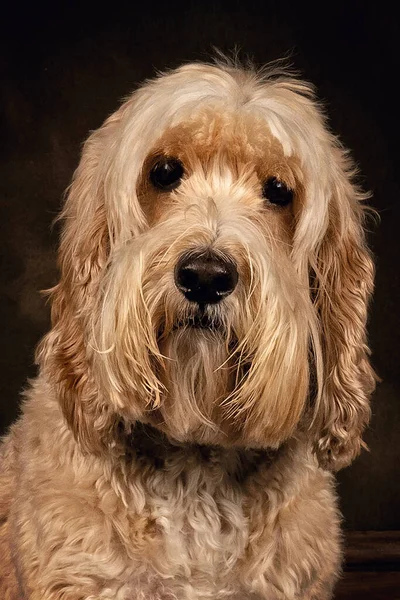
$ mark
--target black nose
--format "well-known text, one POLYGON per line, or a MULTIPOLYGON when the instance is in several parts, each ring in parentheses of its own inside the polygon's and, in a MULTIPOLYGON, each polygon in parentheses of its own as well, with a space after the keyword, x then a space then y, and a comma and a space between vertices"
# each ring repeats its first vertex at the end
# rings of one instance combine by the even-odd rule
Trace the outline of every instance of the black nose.
POLYGON ((201 304, 206 304, 217 303, 234 291, 238 281, 238 274, 235 263, 230 259, 216 254, 212 252, 191 252, 183 255, 178 262, 175 269, 175 282, 177 287, 189 301, 201 304))

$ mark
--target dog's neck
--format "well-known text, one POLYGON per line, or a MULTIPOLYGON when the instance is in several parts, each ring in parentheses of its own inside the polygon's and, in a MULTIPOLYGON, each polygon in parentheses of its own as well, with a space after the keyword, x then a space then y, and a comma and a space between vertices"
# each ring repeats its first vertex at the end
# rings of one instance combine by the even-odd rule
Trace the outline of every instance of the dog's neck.
POLYGON ((137 422, 126 437, 125 454, 127 461, 135 460, 155 470, 164 470, 175 461, 181 461, 183 456, 188 465, 199 464, 212 468, 218 467, 234 480, 239 483, 243 483, 260 469, 271 466, 281 453, 283 446, 277 449, 256 449, 236 447, 225 448, 221 446, 179 442, 172 440, 158 429, 148 424, 137 422))

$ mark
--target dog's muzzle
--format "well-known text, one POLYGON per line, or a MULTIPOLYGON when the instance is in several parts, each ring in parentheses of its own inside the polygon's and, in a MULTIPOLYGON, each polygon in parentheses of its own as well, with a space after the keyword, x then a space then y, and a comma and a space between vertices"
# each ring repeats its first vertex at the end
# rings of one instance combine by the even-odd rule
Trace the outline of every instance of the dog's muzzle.
POLYGON ((238 274, 235 262, 228 257, 217 254, 211 251, 206 251, 202 251, 186 253, 180 258, 175 268, 175 283, 177 287, 187 300, 201 305, 218 303, 233 292, 238 282, 238 274))

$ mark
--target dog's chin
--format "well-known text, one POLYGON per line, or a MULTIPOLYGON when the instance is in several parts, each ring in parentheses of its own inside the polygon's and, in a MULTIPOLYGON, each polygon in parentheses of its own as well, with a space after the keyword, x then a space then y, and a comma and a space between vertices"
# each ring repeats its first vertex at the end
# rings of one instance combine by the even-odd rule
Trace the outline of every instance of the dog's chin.
POLYGON ((184 368, 187 363, 195 361, 199 368, 202 362, 207 362, 211 356, 216 369, 221 366, 219 360, 225 361, 230 353, 232 346, 231 333, 229 334, 220 319, 204 314, 199 313, 183 319, 177 319, 171 329, 167 333, 164 329, 159 337, 158 343, 161 353, 168 359, 172 359, 176 363, 175 367, 184 368))
POLYGON ((212 311, 199 307, 183 315, 178 316, 173 323, 172 327, 160 329, 158 341, 160 351, 167 359, 171 376, 176 372, 186 372, 190 365, 199 373, 204 369, 212 369, 212 377, 218 378, 221 369, 225 371, 224 366, 231 369, 234 362, 235 348, 238 343, 237 338, 232 327, 227 325, 222 315, 217 311, 212 311))

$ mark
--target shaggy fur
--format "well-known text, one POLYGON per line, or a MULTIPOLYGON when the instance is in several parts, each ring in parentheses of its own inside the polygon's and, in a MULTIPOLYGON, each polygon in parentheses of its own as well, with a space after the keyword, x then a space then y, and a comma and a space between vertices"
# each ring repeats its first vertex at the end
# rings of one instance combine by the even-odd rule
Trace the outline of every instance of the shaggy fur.
POLYGON ((368 300, 373 284, 373 265, 364 240, 362 194, 353 183, 354 169, 346 152, 328 129, 310 85, 273 66, 261 72, 228 64, 189 64, 144 84, 87 140, 62 213, 63 229, 60 250, 60 282, 52 291, 52 328, 38 348, 39 374, 24 397, 23 414, 2 443, 0 479, 0 595, 3 600, 201 600, 205 599, 328 600, 341 568, 339 521, 332 471, 349 464, 362 447, 361 434, 370 417, 369 397, 375 383, 365 336, 368 300), (175 285, 173 272, 181 255, 201 249, 236 262, 239 279, 235 291, 219 303, 200 307, 188 301, 175 285), (174 191, 158 190, 148 176, 159 156, 176 157, 184 166, 184 178, 174 191), (261 196, 264 181, 274 176, 294 192, 293 203, 279 207, 261 196))

